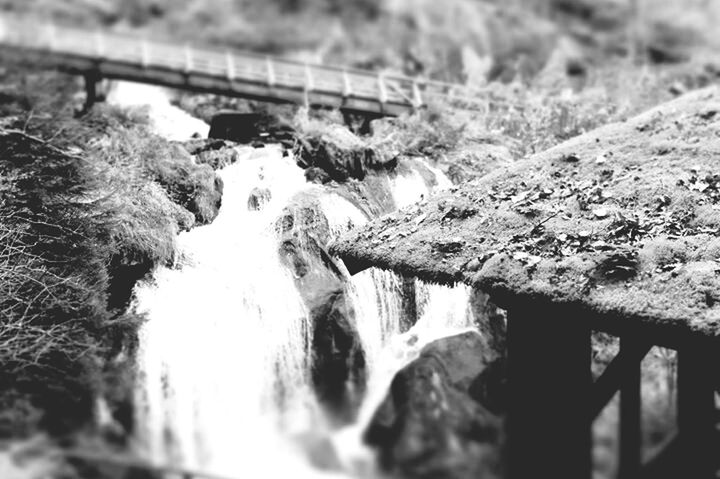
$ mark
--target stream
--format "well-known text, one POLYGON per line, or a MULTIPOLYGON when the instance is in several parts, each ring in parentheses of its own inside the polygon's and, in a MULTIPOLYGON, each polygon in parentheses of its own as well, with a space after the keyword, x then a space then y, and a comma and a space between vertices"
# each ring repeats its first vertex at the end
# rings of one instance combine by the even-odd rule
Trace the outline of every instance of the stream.
MULTIPOLYGON (((314 390, 311 377, 313 321, 291 272, 280 261, 275 223, 296 195, 312 192, 329 224, 333 237, 369 220, 362 211, 327 187, 306 183, 302 169, 277 147, 260 148, 238 147, 239 161, 219 171, 225 185, 222 206, 214 223, 179 234, 176 265, 157 269, 152 279, 137 286, 135 308, 149 319, 141 328, 137 358, 138 380, 136 392, 136 452, 154 463, 173 465, 229 477, 378 477, 372 452, 363 445, 361 437, 396 372, 417 356, 424 345, 433 340, 472 327, 473 320, 469 305, 469 290, 462 286, 451 288, 415 281, 417 321, 408 331, 402 331, 402 280, 393 273, 370 269, 346 279, 345 292, 354 311, 354 325, 366 359, 365 390, 355 422, 340 426, 333 424, 314 390), (271 191, 270 201, 260 211, 248 210, 248 197, 255 187, 271 191)), ((157 87, 118 83, 108 99, 119 106, 147 105, 155 132, 171 140, 187 139, 195 132, 206 135, 207 125, 170 104, 167 93, 157 87)), ((391 178, 391 187, 396 206, 406 206, 431 193, 419 174, 412 172, 391 178)), ((440 172, 434 170, 440 187, 450 185, 440 172)))

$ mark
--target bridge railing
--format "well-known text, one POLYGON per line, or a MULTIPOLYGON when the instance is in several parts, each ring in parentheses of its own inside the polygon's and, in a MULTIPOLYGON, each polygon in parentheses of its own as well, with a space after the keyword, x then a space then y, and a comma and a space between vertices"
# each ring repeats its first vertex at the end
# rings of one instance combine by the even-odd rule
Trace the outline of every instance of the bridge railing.
POLYGON ((132 34, 88 30, 49 23, 41 23, 21 17, 4 15, 0 17, 0 44, 60 56, 72 56, 98 62, 120 62, 152 68, 223 78, 230 82, 247 82, 311 92, 323 92, 335 95, 408 106, 414 108, 440 100, 456 100, 474 109, 486 106, 480 90, 473 90, 453 84, 355 69, 315 64, 254 53, 178 44, 170 41, 143 38, 132 34))

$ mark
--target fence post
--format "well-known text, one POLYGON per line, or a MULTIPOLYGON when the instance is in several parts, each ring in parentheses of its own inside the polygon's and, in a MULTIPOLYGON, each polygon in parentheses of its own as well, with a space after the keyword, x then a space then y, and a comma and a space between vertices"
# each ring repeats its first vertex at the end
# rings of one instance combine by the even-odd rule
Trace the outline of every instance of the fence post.
POLYGON ((147 68, 149 64, 150 57, 149 48, 148 44, 147 39, 143 38, 142 40, 141 38, 141 62, 143 68, 147 68))
POLYGON ((268 55, 265 60, 266 62, 267 80, 270 87, 274 87, 276 83, 276 76, 272 59, 268 55))
POLYGON ((46 31, 48 39, 48 46, 51 51, 55 50, 57 46, 57 34, 55 25, 52 23, 47 24, 47 31, 46 31))
POLYGON ((379 96, 378 98, 381 106, 387 103, 388 97, 387 90, 383 73, 379 71, 378 76, 378 80, 379 96))
POLYGON ((305 83, 304 94, 305 106, 309 108, 310 104, 309 93, 314 90, 314 80, 311 68, 309 64, 305 62, 305 83))
POLYGON ((97 59, 101 59, 104 55, 105 51, 104 38, 102 32, 99 30, 97 30, 94 35, 94 40, 95 54, 97 59))
POLYGON ((417 110, 423 106, 423 101, 420 89, 417 80, 413 80, 412 84, 413 100, 414 106, 417 110))
POLYGON ((184 70, 186 74, 190 73, 192 71, 193 67, 193 63, 192 52, 191 48, 189 44, 185 44, 184 49, 184 55, 185 61, 184 70))
POLYGON ((233 82, 235 78, 235 67, 233 54, 230 50, 226 50, 225 56, 226 58, 226 62, 227 78, 229 82, 233 82))
POLYGON ((346 70, 343 70, 343 95, 344 97, 348 97, 352 96, 353 92, 352 91, 352 87, 350 78, 346 70))

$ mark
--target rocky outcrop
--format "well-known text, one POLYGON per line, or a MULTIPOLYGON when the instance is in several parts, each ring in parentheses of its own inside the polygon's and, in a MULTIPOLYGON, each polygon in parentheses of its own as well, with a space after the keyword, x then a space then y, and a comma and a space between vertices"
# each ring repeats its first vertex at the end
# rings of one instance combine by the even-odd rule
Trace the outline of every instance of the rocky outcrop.
POLYGON ((178 145, 171 145, 172 151, 148 164, 148 168, 156 181, 163 187, 173 201, 191 212, 195 217, 196 222, 200 224, 208 224, 217 216, 221 203, 223 188, 223 184, 221 179, 210 166, 195 163, 192 156, 182 147, 178 145))
POLYGON ((317 301, 317 306, 310 311, 314 326, 312 335, 313 355, 312 377, 318 397, 328 406, 340 422, 349 422, 353 420, 361 399, 365 382, 365 357, 354 322, 355 313, 343 288, 329 293, 317 301))
POLYGON ((479 333, 471 331, 435 341, 424 348, 419 357, 396 374, 387 397, 380 406, 365 434, 366 442, 379 450, 381 464, 387 471, 403 477, 442 479, 487 478, 500 476, 500 419, 486 408, 472 392, 478 389, 479 378, 490 362, 485 340, 479 333))
POLYGON ((257 187, 250 191, 247 204, 249 210, 254 211, 258 211, 263 209, 266 204, 270 201, 272 196, 271 191, 267 188, 261 188, 257 187))
POLYGON ((316 167, 326 172, 332 180, 343 182, 351 178, 363 180, 371 170, 392 170, 396 165, 396 161, 381 154, 345 128, 338 125, 329 125, 321 135, 298 138, 294 151, 299 165, 304 168, 316 167))
POLYGON ((181 143, 182 147, 189 153, 194 156, 196 164, 205 164, 210 166, 215 170, 219 169, 234 163, 239 159, 239 154, 236 148, 236 144, 229 141, 209 138, 211 139, 194 139, 181 143))
POLYGON ((334 414, 334 419, 341 423, 350 422, 355 416, 362 394, 362 386, 365 382, 365 359, 354 319, 355 313, 346 296, 343 275, 325 248, 330 236, 330 229, 316 196, 309 191, 296 196, 278 221, 276 228, 280 237, 279 252, 281 260, 292 273, 299 291, 310 314, 312 326, 311 339, 313 355, 312 360, 312 379, 318 398, 334 414))

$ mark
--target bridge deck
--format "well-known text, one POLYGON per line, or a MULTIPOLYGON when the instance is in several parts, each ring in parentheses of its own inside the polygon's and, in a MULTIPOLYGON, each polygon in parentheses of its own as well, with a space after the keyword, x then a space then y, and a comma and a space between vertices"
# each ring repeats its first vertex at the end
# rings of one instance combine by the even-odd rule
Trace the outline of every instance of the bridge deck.
POLYGON ((385 115, 397 115, 436 101, 449 101, 471 109, 485 108, 483 101, 458 85, 361 70, 314 64, 238 51, 179 44, 171 41, 151 40, 128 34, 102 32, 56 25, 13 16, 0 16, 0 48, 22 54, 26 58, 50 63, 59 68, 81 74, 93 75, 99 78, 119 79, 156 84, 177 88, 276 102, 298 103, 385 115))

